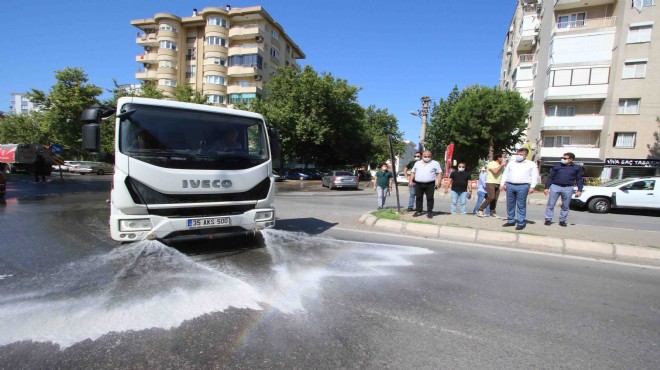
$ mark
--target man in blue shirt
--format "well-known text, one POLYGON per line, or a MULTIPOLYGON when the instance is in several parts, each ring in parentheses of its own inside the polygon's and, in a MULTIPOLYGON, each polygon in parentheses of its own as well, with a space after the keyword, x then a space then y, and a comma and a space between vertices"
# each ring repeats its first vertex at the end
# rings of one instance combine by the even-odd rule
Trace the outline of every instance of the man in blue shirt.
POLYGON ((562 199, 562 203, 559 221, 559 225, 563 227, 567 226, 566 222, 569 211, 570 200, 573 193, 573 187, 577 185, 577 190, 576 194, 578 197, 582 194, 583 186, 582 167, 573 163, 575 155, 569 152, 563 155, 560 163, 556 164, 552 169, 545 185, 544 194, 549 196, 545 213, 545 225, 550 226, 552 222, 554 212, 554 208, 559 197, 562 199))

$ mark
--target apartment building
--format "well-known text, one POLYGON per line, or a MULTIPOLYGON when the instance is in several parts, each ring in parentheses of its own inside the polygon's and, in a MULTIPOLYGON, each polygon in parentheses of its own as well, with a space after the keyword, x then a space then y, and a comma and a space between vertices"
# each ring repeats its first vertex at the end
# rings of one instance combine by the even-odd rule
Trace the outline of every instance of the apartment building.
POLYGON ((9 109, 10 114, 26 114, 36 109, 36 107, 25 93, 10 93, 11 99, 9 109))
POLYGON ((239 102, 248 104, 261 94, 263 86, 279 66, 287 66, 300 71, 297 59, 305 59, 304 53, 289 37, 281 26, 261 7, 232 8, 228 6, 224 8, 209 7, 199 12, 194 8, 191 17, 180 17, 172 14, 158 13, 153 18, 133 20, 131 24, 140 30, 137 35, 136 44, 144 49, 136 56, 136 62, 141 64, 135 76, 138 80, 154 82, 161 91, 170 97, 178 84, 188 84, 196 90, 208 95, 210 104, 221 106, 231 106, 239 102))
POLYGON ((655 119, 660 116, 660 36, 654 21, 660 20, 657 0, 518 0, 512 20, 506 34, 502 55, 501 88, 516 90, 533 104, 529 114, 526 136, 541 167, 541 172, 547 172, 566 151, 575 153, 577 162, 584 164, 585 176, 606 179, 645 175, 660 175, 660 158, 650 158, 649 146, 655 141, 653 133, 659 130, 655 119))

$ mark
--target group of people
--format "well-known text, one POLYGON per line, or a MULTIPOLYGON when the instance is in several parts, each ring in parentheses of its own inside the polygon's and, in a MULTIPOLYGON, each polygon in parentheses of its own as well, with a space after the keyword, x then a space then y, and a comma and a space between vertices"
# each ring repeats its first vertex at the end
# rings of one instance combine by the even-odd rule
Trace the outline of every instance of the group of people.
MULTIPOLYGON (((527 148, 521 148, 509 159, 502 153, 496 153, 487 166, 480 169, 477 187, 477 201, 472 213, 480 217, 498 217, 496 212, 498 199, 501 191, 506 193, 507 216, 503 227, 515 227, 518 231, 526 228, 527 196, 534 192, 539 181, 539 172, 536 163, 527 159, 529 152, 527 148)), ((404 174, 409 183, 410 194, 407 211, 414 211, 413 218, 423 215, 423 201, 426 196, 426 218, 433 219, 434 197, 434 190, 441 188, 443 171, 439 163, 432 159, 431 151, 415 152, 415 159, 404 168, 404 174)), ((583 188, 582 167, 574 163, 575 157, 574 153, 565 153, 557 164, 553 167, 545 184, 544 194, 548 197, 545 214, 545 225, 551 226, 554 215, 554 209, 560 197, 562 202, 559 218, 559 225, 566 228, 570 201, 576 186, 576 195, 580 196, 583 188)), ((451 191, 451 214, 467 214, 466 202, 472 197, 473 190, 470 184, 470 173, 466 169, 465 163, 459 162, 456 171, 451 172, 444 185, 445 195, 451 191)), ((374 182, 374 188, 378 195, 378 208, 383 208, 387 194, 391 191, 394 178, 387 165, 383 164, 377 173, 374 182)))

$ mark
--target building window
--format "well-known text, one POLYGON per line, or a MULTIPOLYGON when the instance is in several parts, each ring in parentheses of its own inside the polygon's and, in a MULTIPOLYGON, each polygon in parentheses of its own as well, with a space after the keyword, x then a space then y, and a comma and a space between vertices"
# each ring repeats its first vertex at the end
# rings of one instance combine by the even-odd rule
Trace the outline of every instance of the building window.
POLYGON ((225 78, 221 76, 213 75, 210 75, 206 76, 206 83, 209 84, 213 84, 224 85, 225 83, 225 78))
POLYGON ((159 79, 159 85, 161 86, 165 86, 176 87, 176 81, 167 79, 159 79))
POLYGON ((557 28, 581 27, 585 24, 586 13, 582 12, 583 13, 578 13, 567 15, 558 16, 557 23, 557 28))
POLYGON ((229 66, 255 67, 262 68, 263 63, 263 59, 261 55, 255 54, 247 54, 243 55, 234 55, 229 57, 229 66))
POLYGON ((196 60, 196 48, 188 48, 187 51, 186 55, 186 59, 187 61, 196 60))
POLYGON ((212 26, 221 26, 226 28, 227 26, 227 22, 224 18, 218 17, 211 17, 207 19, 207 25, 212 26))
POLYGON ((176 32, 177 30, 172 24, 166 23, 161 23, 159 26, 159 30, 171 31, 176 32))
POLYGON ((174 42, 166 40, 162 40, 164 41, 160 41, 159 44, 160 48, 166 49, 177 50, 177 46, 174 42))
POLYGON ((633 26, 629 27, 629 31, 627 41, 627 43, 637 43, 650 42, 651 38, 652 25, 646 25, 642 26, 633 26))
POLYGON ((253 100, 256 99, 256 93, 247 93, 239 94, 241 93, 237 93, 233 94, 229 94, 229 103, 231 104, 235 104, 242 103, 248 105, 250 105, 253 100))
POLYGON ((170 60, 160 60, 158 64, 158 67, 161 68, 176 68, 176 65, 174 61, 170 60))
POLYGON ((212 104, 224 104, 224 96, 220 95, 209 95, 208 98, 208 102, 212 104))
POLYGON ((620 99, 619 101, 618 114, 639 114, 639 107, 640 99, 620 99))
POLYGON ((223 38, 216 36, 210 36, 206 38, 206 45, 217 45, 226 46, 226 40, 223 38))
POLYGON ((640 61, 636 62, 625 62, 622 78, 626 79, 635 78, 644 78, 646 73, 646 69, 647 63, 646 61, 640 61))
POLYGON ((186 69, 186 78, 190 78, 195 77, 196 73, 196 66, 187 66, 186 69))
POLYGON ((275 58, 279 58, 279 50, 273 47, 271 47, 270 50, 270 55, 275 58))
POLYGON ((636 133, 632 132, 618 132, 614 134, 614 141, 613 146, 616 148, 634 148, 635 146, 636 133))
POLYGON ((210 59, 212 59, 212 64, 223 66, 227 65, 226 64, 226 60, 225 58, 215 57, 210 59))
POLYGON ((646 7, 652 6, 655 5, 655 0, 643 0, 643 6, 646 7))
POLYGON ((275 40, 279 40, 279 33, 275 30, 273 30, 272 33, 272 38, 275 40))
POLYGON ((570 117, 575 116, 575 107, 573 106, 563 106, 551 105, 547 107, 546 111, 546 115, 549 116, 566 117, 570 117))
POLYGON ((546 136, 543 140, 543 147, 548 147, 546 148, 555 147, 569 146, 571 143, 571 137, 569 136, 546 136))

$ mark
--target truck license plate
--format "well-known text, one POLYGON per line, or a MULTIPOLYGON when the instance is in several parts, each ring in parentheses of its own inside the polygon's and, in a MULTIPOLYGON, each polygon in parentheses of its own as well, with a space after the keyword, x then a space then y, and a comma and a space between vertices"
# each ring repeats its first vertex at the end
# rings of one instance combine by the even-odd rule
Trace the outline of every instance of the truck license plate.
POLYGON ((187 228, 202 228, 206 227, 225 226, 230 224, 230 217, 216 217, 212 218, 207 218, 187 219, 187 228))

